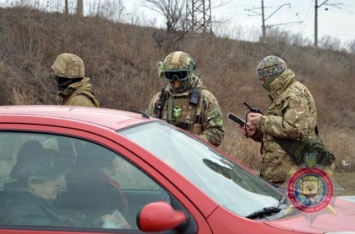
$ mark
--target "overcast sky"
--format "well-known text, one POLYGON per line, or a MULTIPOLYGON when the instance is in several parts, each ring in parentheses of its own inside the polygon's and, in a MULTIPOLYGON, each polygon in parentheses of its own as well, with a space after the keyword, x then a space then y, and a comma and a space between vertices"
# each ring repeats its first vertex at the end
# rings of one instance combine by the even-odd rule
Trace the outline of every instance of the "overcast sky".
MULTIPOLYGON (((264 0, 265 25, 272 25, 281 29, 294 33, 300 33, 314 42, 315 22, 315 0, 264 0)), ((318 39, 324 36, 329 36, 339 38, 343 43, 355 40, 355 0, 318 0, 318 35, 318 39)), ((233 33, 234 29, 242 27, 246 29, 248 28, 257 30, 258 36, 262 36, 261 24, 262 26, 261 5, 261 0, 223 0, 224 5, 217 8, 212 8, 212 19, 223 19, 228 20, 227 24, 229 28, 230 33, 233 33)), ((125 7, 133 12, 140 11, 148 17, 155 18, 163 22, 163 19, 154 12, 149 11, 147 7, 143 7, 145 0, 123 0, 125 7)), ((211 0, 212 5, 222 0, 211 0)), ((248 39, 248 35, 244 35, 245 39, 248 39)))
MULTIPOLYGON (((214 32, 241 39, 250 40, 254 40, 262 35, 261 24, 262 26, 261 5, 261 0, 211 0, 212 6, 223 1, 224 5, 216 8, 212 8, 212 19, 218 21, 222 19, 225 22, 223 27, 212 24, 214 32)), ((265 18, 265 24, 285 30, 291 33, 299 33, 313 42, 315 29, 315 0, 264 0, 265 18)), ((355 0, 318 0, 318 37, 319 41, 323 36, 329 36, 340 39, 342 43, 347 43, 355 40, 355 0)), ((149 9, 146 5, 146 0, 121 0, 122 4, 125 8, 125 16, 132 20, 138 18, 140 23, 153 24, 154 26, 164 28, 164 18, 156 12, 149 9)), ((0 4, 7 5, 23 1, 41 2, 42 5, 58 5, 61 9, 65 0, 0 0, 0 4)), ((94 4, 106 2, 111 2, 117 4, 118 0, 84 0, 84 11, 94 4)), ((76 0, 69 0, 70 5, 76 4, 76 0)))

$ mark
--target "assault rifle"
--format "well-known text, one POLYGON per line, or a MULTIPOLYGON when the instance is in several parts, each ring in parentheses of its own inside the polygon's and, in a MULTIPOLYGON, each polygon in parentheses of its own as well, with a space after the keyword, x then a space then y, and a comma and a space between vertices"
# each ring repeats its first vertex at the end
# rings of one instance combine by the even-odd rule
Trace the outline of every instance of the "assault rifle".
POLYGON ((163 87, 160 94, 160 97, 156 104, 155 110, 158 118, 160 119, 162 118, 162 114, 164 106, 165 98, 165 90, 163 87))

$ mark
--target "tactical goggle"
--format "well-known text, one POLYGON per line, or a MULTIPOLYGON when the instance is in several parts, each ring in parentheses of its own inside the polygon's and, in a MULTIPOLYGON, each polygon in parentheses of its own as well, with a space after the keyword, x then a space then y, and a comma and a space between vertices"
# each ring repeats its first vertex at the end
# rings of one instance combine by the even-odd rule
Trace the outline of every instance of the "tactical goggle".
POLYGON ((171 82, 175 80, 175 79, 179 81, 183 81, 189 78, 190 72, 187 70, 175 70, 173 71, 164 71, 164 77, 171 82))

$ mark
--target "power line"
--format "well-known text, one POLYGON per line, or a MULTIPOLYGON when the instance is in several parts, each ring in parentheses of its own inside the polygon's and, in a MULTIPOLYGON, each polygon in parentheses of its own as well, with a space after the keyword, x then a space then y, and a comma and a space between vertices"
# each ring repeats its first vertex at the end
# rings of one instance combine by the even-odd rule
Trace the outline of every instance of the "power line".
MULTIPOLYGON (((289 8, 291 8, 291 4, 289 3, 283 4, 279 6, 276 10, 272 12, 269 16, 265 17, 264 8, 265 10, 264 1, 265 0, 261 0, 261 14, 260 13, 253 11, 256 9, 260 9, 260 8, 245 9, 245 10, 256 14, 256 15, 260 15, 262 16, 262 37, 265 38, 266 36, 266 27, 265 22, 270 18, 279 10, 284 6, 289 6, 289 8)), ((271 27, 274 25, 270 25, 267 27, 271 27)))
POLYGON ((303 27, 302 32, 304 32, 306 28, 306 27, 308 24, 312 15, 311 11, 312 7, 312 4, 310 4, 308 8, 307 12, 305 16, 305 23, 303 27))

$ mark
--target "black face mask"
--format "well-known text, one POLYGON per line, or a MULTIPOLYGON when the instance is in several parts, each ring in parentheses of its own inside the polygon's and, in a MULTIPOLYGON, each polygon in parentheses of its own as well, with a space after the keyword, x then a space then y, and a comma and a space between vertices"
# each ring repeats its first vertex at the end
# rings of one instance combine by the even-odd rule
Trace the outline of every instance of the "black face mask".
POLYGON ((57 84, 57 89, 61 91, 62 90, 64 90, 71 84, 82 80, 84 78, 68 78, 57 76, 55 76, 55 77, 57 84))

